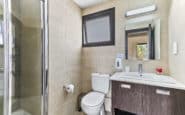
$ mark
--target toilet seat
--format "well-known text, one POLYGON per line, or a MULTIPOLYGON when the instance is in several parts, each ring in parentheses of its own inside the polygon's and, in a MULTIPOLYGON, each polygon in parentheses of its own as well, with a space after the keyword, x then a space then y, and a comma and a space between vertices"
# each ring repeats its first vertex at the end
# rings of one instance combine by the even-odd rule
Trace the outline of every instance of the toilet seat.
POLYGON ((84 112, 89 115, 99 115, 99 113, 101 110, 103 106, 105 94, 97 92, 91 92, 89 93, 85 96, 83 97, 81 102, 81 106, 84 112))
POLYGON ((105 94, 97 92, 91 92, 87 94, 87 95, 82 98, 82 103, 84 106, 91 107, 101 106, 104 102, 104 100, 105 94))

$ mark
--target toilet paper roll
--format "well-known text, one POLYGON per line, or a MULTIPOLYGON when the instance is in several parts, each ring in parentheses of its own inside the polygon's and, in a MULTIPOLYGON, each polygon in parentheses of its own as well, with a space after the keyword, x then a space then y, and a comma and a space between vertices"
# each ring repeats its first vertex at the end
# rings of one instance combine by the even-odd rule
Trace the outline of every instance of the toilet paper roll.
POLYGON ((74 85, 72 84, 68 84, 70 85, 66 85, 65 84, 64 89, 67 91, 65 92, 72 93, 74 92, 74 85))
POLYGON ((105 98, 105 109, 107 112, 111 112, 111 105, 112 107, 111 102, 111 98, 105 98))

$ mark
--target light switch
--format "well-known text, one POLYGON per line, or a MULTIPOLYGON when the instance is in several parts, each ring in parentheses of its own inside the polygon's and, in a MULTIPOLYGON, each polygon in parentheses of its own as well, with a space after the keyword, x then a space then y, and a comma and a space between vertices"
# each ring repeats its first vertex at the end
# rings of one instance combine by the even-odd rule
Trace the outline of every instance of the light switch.
POLYGON ((172 51, 174 52, 171 52, 175 55, 179 54, 178 53, 178 43, 177 42, 173 42, 173 47, 172 51))

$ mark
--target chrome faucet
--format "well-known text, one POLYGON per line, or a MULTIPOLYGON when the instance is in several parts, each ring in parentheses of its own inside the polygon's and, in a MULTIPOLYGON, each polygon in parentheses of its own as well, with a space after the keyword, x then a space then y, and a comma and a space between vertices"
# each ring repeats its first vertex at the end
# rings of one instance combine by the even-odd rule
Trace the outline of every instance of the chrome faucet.
POLYGON ((140 64, 138 64, 138 72, 141 77, 143 73, 143 66, 140 62, 140 64))

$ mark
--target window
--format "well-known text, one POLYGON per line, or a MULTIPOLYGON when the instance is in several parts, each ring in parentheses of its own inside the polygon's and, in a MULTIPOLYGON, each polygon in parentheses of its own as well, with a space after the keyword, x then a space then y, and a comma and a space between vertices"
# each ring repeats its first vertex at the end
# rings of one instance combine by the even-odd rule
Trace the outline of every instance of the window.
POLYGON ((115 43, 115 8, 113 8, 103 11, 88 15, 84 16, 83 17, 83 47, 103 46, 106 45, 114 45, 115 43))

